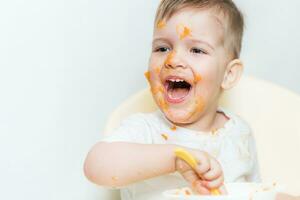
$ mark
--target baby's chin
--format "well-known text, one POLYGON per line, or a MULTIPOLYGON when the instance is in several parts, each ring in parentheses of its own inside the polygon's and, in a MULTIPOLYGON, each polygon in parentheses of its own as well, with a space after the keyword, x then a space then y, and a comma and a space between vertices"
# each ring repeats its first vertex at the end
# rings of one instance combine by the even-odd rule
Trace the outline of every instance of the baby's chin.
POLYGON ((170 110, 164 111, 163 110, 164 114, 168 120, 175 124, 180 124, 185 125, 183 124, 188 124, 192 123, 192 117, 191 113, 186 111, 187 110, 174 110, 168 109, 170 110))

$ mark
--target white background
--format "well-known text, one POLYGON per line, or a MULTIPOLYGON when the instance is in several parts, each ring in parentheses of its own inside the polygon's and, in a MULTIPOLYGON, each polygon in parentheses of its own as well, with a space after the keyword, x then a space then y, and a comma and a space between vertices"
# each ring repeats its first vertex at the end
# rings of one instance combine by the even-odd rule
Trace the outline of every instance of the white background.
MULTIPOLYGON (((0 3, 0 195, 0 199, 62 200, 97 199, 97 189, 84 178, 82 170, 83 161, 88 150, 99 138, 108 114, 119 104, 130 95, 147 86, 142 73, 146 71, 150 48, 154 13, 159 0, 144 1, 138 0, 118 0, 111 1, 97 0, 7 0, 0 3)), ((275 0, 237 0, 236 2, 245 14, 247 26, 242 57, 245 62, 245 73, 277 83, 300 93, 300 30, 299 13, 300 1, 296 0, 283 1, 275 0)))

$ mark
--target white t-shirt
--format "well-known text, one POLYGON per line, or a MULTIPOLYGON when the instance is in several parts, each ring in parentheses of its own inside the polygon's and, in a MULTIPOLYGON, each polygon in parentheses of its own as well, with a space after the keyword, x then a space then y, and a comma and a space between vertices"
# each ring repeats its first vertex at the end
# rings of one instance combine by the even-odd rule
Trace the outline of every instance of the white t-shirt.
MULTIPOLYGON (((107 137, 101 140, 107 142, 128 142, 146 144, 175 144, 208 152, 212 156, 216 158, 222 166, 225 182, 260 182, 260 178, 257 160, 255 142, 249 126, 238 116, 220 107, 218 111, 224 113, 229 119, 222 128, 213 134, 204 133, 180 127, 178 127, 175 131, 170 129, 174 125, 168 121, 160 110, 149 114, 141 113, 134 114, 122 121, 120 127, 107 137), (168 135, 167 141, 162 134, 168 135)), ((162 192, 169 189, 173 189, 187 186, 188 184, 181 176, 178 172, 166 175, 146 180, 136 183, 120 189, 122 200, 146 200, 163 199, 162 192)))

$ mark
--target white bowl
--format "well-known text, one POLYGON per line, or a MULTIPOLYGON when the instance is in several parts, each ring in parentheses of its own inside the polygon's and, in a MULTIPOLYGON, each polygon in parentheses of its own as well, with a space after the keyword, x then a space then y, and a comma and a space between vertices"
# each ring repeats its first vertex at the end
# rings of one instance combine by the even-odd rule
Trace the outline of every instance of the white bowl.
POLYGON ((164 197, 169 200, 249 200, 247 199, 254 200, 275 200, 277 192, 277 186, 273 184, 269 184, 249 183, 227 183, 229 184, 225 184, 226 190, 227 188, 228 195, 210 196, 199 195, 193 194, 187 195, 182 193, 178 194, 179 189, 170 190, 163 192, 164 197))

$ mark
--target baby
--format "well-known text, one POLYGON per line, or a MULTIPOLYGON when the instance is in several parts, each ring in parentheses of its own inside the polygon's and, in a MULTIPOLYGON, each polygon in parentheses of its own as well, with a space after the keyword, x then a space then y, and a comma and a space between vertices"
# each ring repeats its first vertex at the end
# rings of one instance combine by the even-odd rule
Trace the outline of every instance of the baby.
POLYGON ((93 147, 86 158, 84 170, 88 179, 99 185, 121 189, 122 200, 153 199, 162 199, 161 192, 170 189, 184 187, 188 185, 200 194, 210 195, 213 189, 218 189, 222 193, 226 193, 224 182, 260 182, 254 138, 248 125, 240 117, 218 105, 218 101, 223 91, 232 88, 238 83, 243 71, 243 65, 239 58, 241 47, 244 23, 242 14, 231 0, 162 0, 160 4, 156 15, 149 69, 145 74, 150 84, 153 97, 159 108, 156 112, 147 114, 139 113, 132 115, 122 122, 120 127, 93 147), (173 151, 178 148, 183 148, 196 158, 197 166, 193 167, 176 156, 173 151))

